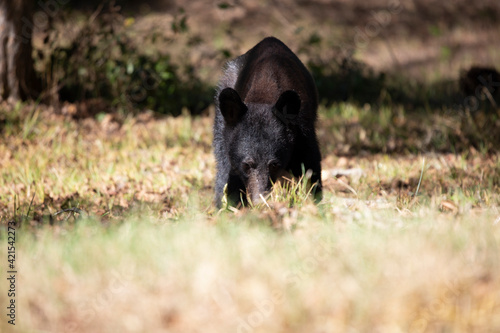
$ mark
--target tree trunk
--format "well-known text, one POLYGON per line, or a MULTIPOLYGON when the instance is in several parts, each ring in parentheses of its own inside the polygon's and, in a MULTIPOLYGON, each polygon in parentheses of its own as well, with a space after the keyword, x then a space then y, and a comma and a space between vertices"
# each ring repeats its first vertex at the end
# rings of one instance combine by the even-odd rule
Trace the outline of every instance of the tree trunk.
POLYGON ((30 0, 0 0, 0 100, 15 100, 32 98, 36 98, 39 89, 39 85, 34 71, 32 55, 32 35, 34 27, 33 20, 33 8, 34 1, 30 0))

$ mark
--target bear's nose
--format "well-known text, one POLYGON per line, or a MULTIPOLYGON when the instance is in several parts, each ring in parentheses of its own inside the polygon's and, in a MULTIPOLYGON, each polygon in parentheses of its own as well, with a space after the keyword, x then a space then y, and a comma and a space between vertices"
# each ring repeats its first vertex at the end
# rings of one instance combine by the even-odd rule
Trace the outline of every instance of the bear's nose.
POLYGON ((269 179, 269 175, 266 171, 268 170, 256 169, 251 174, 247 186, 247 191, 248 197, 251 201, 254 206, 265 201, 270 191, 271 187, 271 183, 269 179))
POLYGON ((252 196, 251 200, 253 205, 257 205, 266 201, 267 193, 265 192, 263 193, 257 193, 253 195, 252 196))
POLYGON ((256 205, 262 203, 260 202, 264 202, 263 201, 261 197, 261 194, 260 193, 256 194, 252 195, 252 196, 251 200, 253 205, 256 205))
POLYGON ((258 191, 254 193, 252 193, 251 198, 252 204, 255 205, 266 202, 267 199, 269 195, 270 190, 265 190, 263 191, 258 191))

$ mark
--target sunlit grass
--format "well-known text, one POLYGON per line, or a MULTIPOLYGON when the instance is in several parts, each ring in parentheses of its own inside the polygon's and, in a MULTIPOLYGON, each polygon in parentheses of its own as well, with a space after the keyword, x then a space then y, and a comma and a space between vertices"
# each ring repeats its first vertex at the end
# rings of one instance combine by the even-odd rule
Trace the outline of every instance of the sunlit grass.
MULTIPOLYGON (((53 201, 59 202, 66 197, 77 196, 83 201, 96 202, 118 196, 116 202, 133 198, 149 201, 146 197, 154 197, 163 193, 172 197, 186 196, 190 187, 208 186, 207 172, 213 169, 209 142, 211 135, 210 126, 207 119, 200 120, 196 129, 192 129, 192 123, 196 120, 189 117, 169 118, 157 122, 149 120, 141 123, 139 119, 125 118, 121 124, 106 117, 100 122, 89 119, 79 124, 52 116, 46 111, 30 124, 30 136, 24 136, 25 126, 14 128, 4 138, 0 146, 4 159, 0 173, 0 206, 3 216, 12 216, 12 201, 15 194, 25 200, 34 193, 37 207, 44 203, 49 205, 53 201), (200 143, 202 136, 204 141, 200 143)), ((86 207, 92 211, 98 207, 86 207)))
POLYGON ((118 225, 103 227, 98 220, 84 219, 62 228, 44 228, 34 232, 20 230, 18 244, 20 280, 24 295, 19 297, 19 307, 25 311, 20 321, 20 328, 40 328, 51 331, 66 331, 74 327, 74 331, 113 330, 127 331, 140 330, 156 331, 161 327, 180 332, 194 330, 201 326, 208 332, 233 332, 247 325, 255 332, 300 332, 313 330, 342 331, 354 328, 358 330, 431 331, 437 329, 460 331, 498 329, 499 257, 498 246, 499 230, 493 223, 495 215, 487 212, 464 216, 455 216, 427 208, 417 209, 411 217, 391 209, 370 207, 361 202, 348 206, 333 197, 323 213, 299 211, 293 218, 297 223, 293 232, 278 233, 264 224, 262 212, 250 211, 238 219, 226 214, 215 220, 198 215, 196 220, 182 218, 176 223, 167 220, 129 217, 118 225))

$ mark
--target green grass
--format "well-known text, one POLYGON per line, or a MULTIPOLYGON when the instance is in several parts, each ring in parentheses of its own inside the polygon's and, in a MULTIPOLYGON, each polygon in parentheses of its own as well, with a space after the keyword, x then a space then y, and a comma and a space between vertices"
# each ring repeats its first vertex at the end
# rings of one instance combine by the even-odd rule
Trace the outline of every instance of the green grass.
MULTIPOLYGON (((324 199, 314 205, 305 179, 278 184, 266 203, 251 207, 217 210, 211 205, 215 167, 211 146, 211 117, 154 118, 149 114, 123 117, 115 114, 75 121, 66 116, 57 116, 42 106, 23 105, 1 112, 5 121, 0 142, 0 215, 3 227, 12 219, 21 223, 16 232, 18 331, 89 332, 101 331, 244 332, 349 332, 444 332, 496 331, 500 329, 500 261, 499 255, 500 159, 497 153, 486 154, 471 148, 456 154, 431 150, 414 153, 430 138, 409 136, 404 127, 422 130, 431 122, 438 132, 446 130, 446 119, 426 119, 394 108, 401 119, 395 119, 390 110, 383 109, 372 115, 367 109, 343 103, 320 111, 319 139, 322 144, 324 199), (385 135, 377 136, 376 128, 394 135, 403 153, 387 155, 381 147, 389 144, 385 135), (402 127, 394 130, 394 121, 402 127), (55 215, 62 210, 77 209, 55 215)), ((6 275, 7 232, 0 232, 2 271, 6 275)), ((0 324, 2 331, 11 331, 4 317, 0 324)), ((0 305, 8 301, 7 293, 1 292, 0 305)))

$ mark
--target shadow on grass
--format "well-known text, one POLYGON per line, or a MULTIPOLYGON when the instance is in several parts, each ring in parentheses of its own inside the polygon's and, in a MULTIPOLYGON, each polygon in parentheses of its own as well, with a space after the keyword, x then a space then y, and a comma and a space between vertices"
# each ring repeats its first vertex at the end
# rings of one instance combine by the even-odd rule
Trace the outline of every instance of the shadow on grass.
POLYGON ((499 151, 500 133, 500 91, 498 73, 493 69, 483 69, 473 68, 467 72, 462 73, 460 82, 447 80, 427 84, 394 74, 376 73, 360 62, 346 59, 335 67, 312 63, 308 64, 317 85, 320 103, 330 109, 328 117, 333 119, 326 133, 337 132, 344 144, 336 147, 330 146, 334 153, 340 155, 352 155, 362 153, 413 153, 427 151, 459 153, 473 148, 486 153, 490 153, 499 151), (349 118, 335 120, 339 105, 353 105, 358 112, 349 118))

